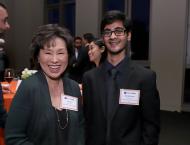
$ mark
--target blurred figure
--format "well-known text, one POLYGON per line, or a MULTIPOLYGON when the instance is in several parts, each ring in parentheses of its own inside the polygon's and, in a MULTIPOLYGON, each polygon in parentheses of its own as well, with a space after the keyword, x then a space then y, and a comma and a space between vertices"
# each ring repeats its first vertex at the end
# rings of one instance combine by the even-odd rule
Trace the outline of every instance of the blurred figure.
MULTIPOLYGON (((4 44, 5 42, 4 37, 5 33, 10 27, 9 23, 8 22, 8 13, 7 8, 4 4, 0 2, 0 80, 2 81, 3 79, 5 67, 6 67, 8 60, 4 50, 4 44)), ((4 128, 7 116, 7 114, 4 108, 3 99, 3 89, 4 91, 4 92, 8 92, 9 87, 6 87, 2 89, 1 82, 0 85, 0 128, 4 128)))
POLYGON ((92 33, 84 33, 82 38, 85 52, 84 55, 85 53, 85 67, 83 73, 84 73, 92 68, 93 64, 93 63, 90 62, 88 54, 89 47, 90 41, 91 43, 93 39, 94 40, 95 37, 94 36, 92 33))
POLYGON ((93 41, 95 37, 94 36, 92 33, 86 33, 84 34, 83 35, 83 43, 86 49, 88 50, 88 47, 91 41, 93 41))
POLYGON ((6 144, 7 145, 25 144, 29 145, 84 145, 83 126, 83 118, 81 104, 81 95, 78 83, 64 76, 68 65, 69 57, 73 48, 73 40, 68 30, 55 24, 48 24, 40 27, 34 36, 32 40, 31 46, 33 50, 33 57, 38 67, 38 72, 22 81, 17 91, 11 106, 7 120, 5 132, 6 144))
POLYGON ((8 66, 8 59, 4 49, 5 42, 4 37, 5 33, 10 27, 9 23, 8 22, 8 14, 7 7, 2 3, 0 3, 0 81, 4 81, 3 80, 4 69, 8 66))
POLYGON ((88 53, 90 61, 94 63, 97 68, 106 58, 106 52, 104 42, 103 43, 102 39, 95 38, 89 45, 89 48, 88 53))
POLYGON ((10 28, 10 26, 8 22, 8 14, 7 7, 2 3, 0 3, 0 33, 3 34, 10 28))
POLYGON ((0 84, 0 128, 4 128, 5 126, 5 124, 7 116, 6 110, 4 109, 3 98, 2 86, 0 84))
POLYGON ((74 38, 74 46, 73 53, 72 53, 69 65, 69 77, 74 80, 78 82, 79 83, 81 83, 83 74, 85 70, 86 66, 86 53, 85 49, 82 45, 82 38, 78 36, 74 38))

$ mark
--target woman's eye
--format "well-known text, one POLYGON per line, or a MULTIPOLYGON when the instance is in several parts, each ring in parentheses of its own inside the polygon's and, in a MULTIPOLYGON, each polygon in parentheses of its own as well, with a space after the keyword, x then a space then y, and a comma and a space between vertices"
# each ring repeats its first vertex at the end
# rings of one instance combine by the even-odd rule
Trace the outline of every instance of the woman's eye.
POLYGON ((63 53, 57 53, 60 55, 65 54, 63 53))
POLYGON ((44 53, 50 55, 52 53, 48 52, 46 52, 44 53))
POLYGON ((57 54, 61 55, 59 54, 65 54, 65 52, 58 52, 57 54))

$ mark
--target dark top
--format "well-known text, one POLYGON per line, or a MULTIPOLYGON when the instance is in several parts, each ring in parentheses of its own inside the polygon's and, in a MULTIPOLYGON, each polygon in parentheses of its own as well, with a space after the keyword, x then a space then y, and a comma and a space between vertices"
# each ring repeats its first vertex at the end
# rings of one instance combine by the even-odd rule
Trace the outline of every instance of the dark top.
POLYGON ((3 96, 2 87, 0 83, 0 128, 4 128, 5 126, 5 124, 7 116, 6 110, 4 109, 3 96))
POLYGON ((56 126, 55 127, 55 131, 57 135, 56 137, 57 143, 58 144, 63 145, 68 144, 68 127, 67 127, 69 124, 69 120, 67 120, 67 119, 69 115, 68 111, 64 109, 63 110, 59 110, 55 108, 54 107, 56 115, 55 122, 56 126))
POLYGON ((64 145, 83 145, 84 138, 83 129, 83 122, 84 124, 81 102, 81 96, 79 87, 77 83, 73 81, 68 78, 63 78, 64 88, 64 93, 71 96, 77 97, 79 100, 78 106, 78 111, 68 110, 68 122, 67 129, 62 130, 62 132, 58 130, 57 125, 57 119, 55 110, 51 103, 51 98, 49 92, 47 81, 43 73, 40 71, 27 79, 22 81, 18 89, 11 105, 6 125, 5 132, 6 145, 14 145, 18 144, 27 145, 62 145, 62 137, 66 139, 64 145))
POLYGON ((89 59, 88 52, 88 48, 84 47, 82 47, 78 49, 78 56, 77 60, 74 53, 71 55, 68 68, 69 72, 69 77, 74 80, 78 82, 79 83, 83 82, 82 81, 82 78, 84 73, 92 68, 92 64, 89 59))

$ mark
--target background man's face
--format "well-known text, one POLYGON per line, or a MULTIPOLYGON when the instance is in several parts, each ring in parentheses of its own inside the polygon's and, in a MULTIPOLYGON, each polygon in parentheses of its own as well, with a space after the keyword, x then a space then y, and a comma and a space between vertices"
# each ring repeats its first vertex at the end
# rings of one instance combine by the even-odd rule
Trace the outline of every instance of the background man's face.
POLYGON ((80 39, 76 39, 74 45, 77 49, 78 48, 82 47, 82 41, 80 39))
POLYGON ((2 7, 0 7, 0 33, 2 33, 9 29, 10 27, 9 23, 8 22, 8 15, 7 10, 2 7))

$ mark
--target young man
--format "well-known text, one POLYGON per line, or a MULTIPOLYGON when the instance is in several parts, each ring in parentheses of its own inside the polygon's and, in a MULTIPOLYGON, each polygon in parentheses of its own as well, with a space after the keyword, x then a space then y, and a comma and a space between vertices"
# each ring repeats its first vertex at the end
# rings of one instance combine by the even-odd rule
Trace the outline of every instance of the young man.
POLYGON ((83 86, 84 108, 86 123, 86 145, 158 145, 160 125, 160 105, 159 94, 156 85, 156 74, 152 71, 134 63, 130 60, 126 46, 127 46, 127 41, 129 34, 128 24, 125 15, 119 11, 108 11, 101 23, 101 29, 102 37, 107 48, 107 60, 98 67, 88 72, 84 75, 83 86), (112 71, 117 73, 113 76, 112 71))
MULTIPOLYGON (((8 22, 8 14, 6 6, 2 3, 0 3, 0 38, 4 36, 4 34, 10 27, 9 23, 8 22)), ((7 115, 3 105, 3 98, 2 87, 0 83, 0 128, 4 128, 7 115)), ((0 50, 0 71, 2 70, 3 72, 4 68, 4 56, 5 58, 4 54, 4 50, 0 50)), ((0 73, 1 76, 0 77, 3 78, 3 73, 0 73)), ((6 89, 5 87, 5 91, 6 93, 6 89)))

